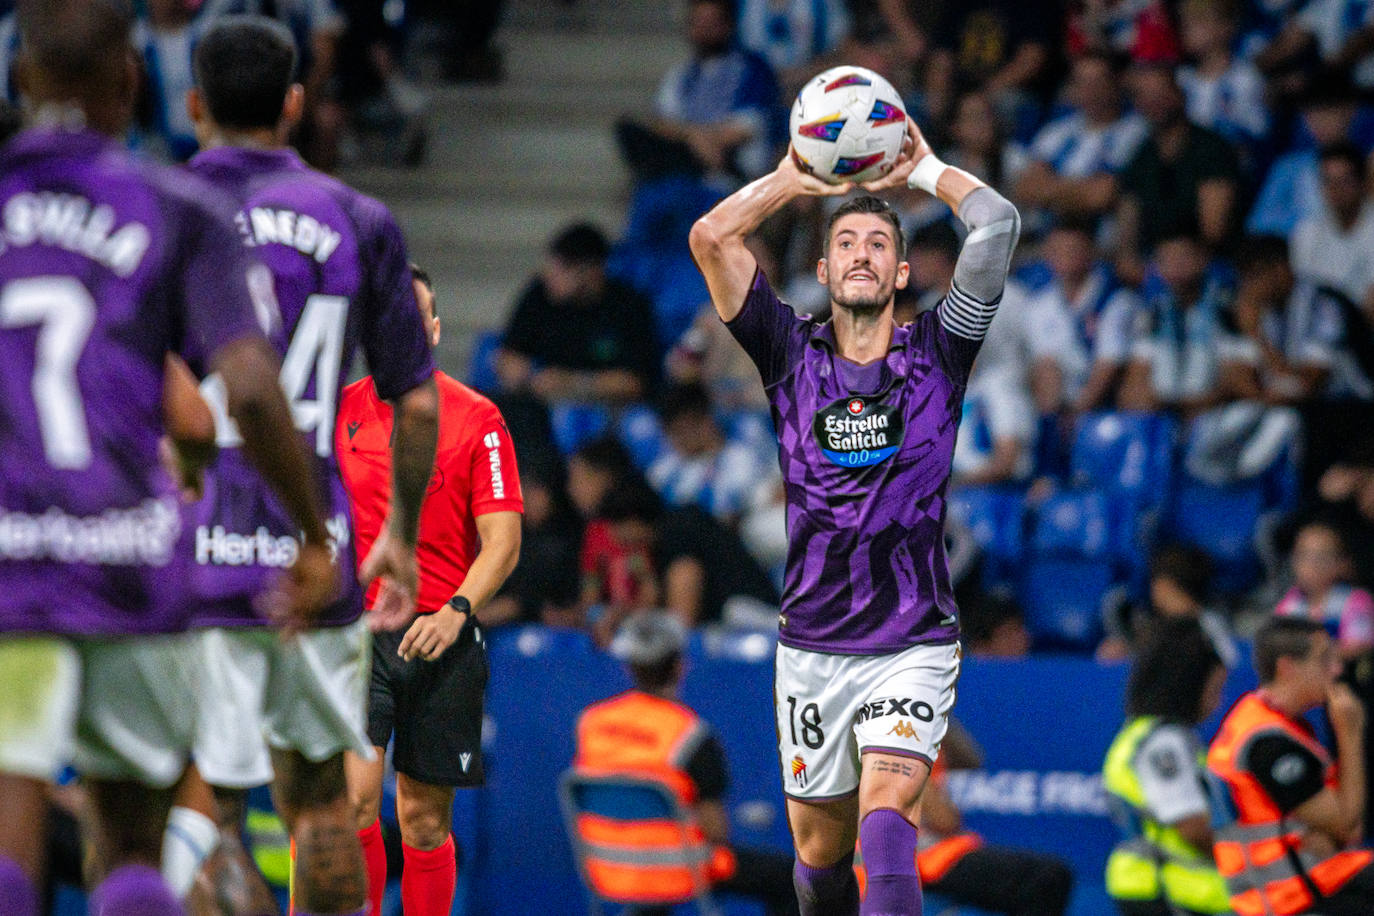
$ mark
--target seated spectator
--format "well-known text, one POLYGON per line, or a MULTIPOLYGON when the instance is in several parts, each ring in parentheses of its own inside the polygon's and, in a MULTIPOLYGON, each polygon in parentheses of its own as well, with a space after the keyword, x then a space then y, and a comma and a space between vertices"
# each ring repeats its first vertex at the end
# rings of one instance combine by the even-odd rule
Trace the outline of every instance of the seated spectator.
POLYGON ((659 605, 662 593, 660 582, 654 566, 652 551, 662 507, 656 496, 641 484, 625 484, 607 493, 596 516, 589 521, 584 531, 579 565, 581 576, 581 609, 598 644, 605 647, 624 619, 632 613, 659 605))
POLYGON ((1248 390, 1238 376, 1248 380, 1254 368, 1232 326, 1229 314, 1230 294, 1216 278, 1208 277, 1206 249, 1196 235, 1177 233, 1160 241, 1155 250, 1155 265, 1161 285, 1156 293, 1149 299, 1138 320, 1118 401, 1121 409, 1138 410, 1176 409, 1189 417, 1234 400, 1242 390, 1248 390))
MULTIPOLYGON (((947 164, 956 166, 980 177, 994 187, 1013 187, 1029 162, 1023 146, 1007 138, 989 94, 979 89, 961 93, 955 103, 948 145, 942 147, 942 158, 947 164)), ((903 231, 910 233, 938 221, 951 222, 953 216, 947 206, 937 199, 921 191, 892 192, 892 202, 902 217, 903 231)))
POLYGON ((1246 222, 1248 233, 1288 236, 1300 221, 1317 212, 1321 205, 1322 192, 1319 170, 1319 149, 1350 141, 1357 110, 1353 94, 1344 82, 1327 80, 1310 88, 1300 100, 1300 128, 1306 142, 1276 159, 1270 168, 1246 222))
POLYGON ((1008 484, 1027 481, 1032 471, 1037 428, 1035 411, 1023 381, 1013 370, 988 366, 979 359, 975 364, 964 395, 963 416, 957 435, 952 468, 952 485, 956 487, 1008 484))
POLYGON ((717 408, 729 410, 740 409, 768 410, 769 404, 757 369, 747 354, 736 342, 709 301, 698 315, 691 326, 669 353, 666 362, 666 372, 670 381, 679 384, 701 384, 706 386, 712 402, 717 408))
POLYGON ((1369 256, 1374 250, 1374 206, 1366 189, 1367 170, 1364 156, 1352 144, 1342 143, 1322 148, 1318 157, 1321 195, 1319 208, 1296 225, 1290 238, 1290 257, 1293 269, 1300 279, 1331 286, 1356 303, 1374 305, 1374 260, 1369 256))
POLYGON ((580 524, 560 487, 522 466, 522 490, 525 502, 519 561, 499 593, 481 609, 480 620, 487 627, 519 622, 544 622, 553 625, 567 625, 570 619, 575 620, 579 597, 579 562, 580 524))
POLYGON ((1026 308, 1026 338, 1029 349, 1031 392, 1039 414, 1053 414, 1064 408, 1075 414, 1112 405, 1132 345, 1132 335, 1141 305, 1138 295, 1120 283, 1110 265, 1097 259, 1092 223, 1064 218, 1048 234, 1043 251, 1051 276, 1047 285, 1029 295, 1026 308))
POLYGON ((194 126, 187 109, 186 96, 194 84, 192 69, 192 49, 210 22, 208 16, 196 17, 198 4, 187 0, 149 0, 145 17, 141 18, 136 29, 136 46, 141 53, 144 70, 144 97, 141 105, 147 122, 139 133, 147 139, 146 148, 161 158, 180 162, 189 159, 198 149, 194 126))
POLYGON ((1349 341, 1356 335, 1369 336, 1357 306, 1337 290, 1313 282, 1296 280, 1289 262, 1288 245, 1278 236, 1250 237, 1239 248, 1237 262, 1241 277, 1233 310, 1237 329, 1249 344, 1258 372, 1256 397, 1273 404, 1299 404, 1318 397, 1345 399, 1355 397, 1367 399, 1374 395, 1374 384, 1356 359, 1349 341))
POLYGON ((920 228, 911 235, 906 258, 909 265, 907 291, 914 294, 894 308, 894 321, 900 324, 914 320, 919 313, 935 308, 949 291, 961 245, 958 233, 948 221, 940 221, 920 228))
POLYGON ((1305 78, 1320 69, 1349 75, 1356 86, 1363 89, 1374 88, 1374 34, 1374 7, 1364 0, 1310 0, 1287 23, 1271 43, 1256 58, 1256 63, 1265 73, 1277 76, 1292 74, 1296 76, 1277 87, 1283 92, 1304 85, 1305 78))
POLYGON ((1091 51, 1104 51, 1127 56, 1136 63, 1169 63, 1177 61, 1180 55, 1180 41, 1173 23, 1168 4, 1162 0, 1089 0, 1071 5, 1065 44, 1069 53, 1074 56, 1091 51))
POLYGON ((933 46, 926 69, 925 94, 926 116, 935 123, 950 115, 958 86, 976 86, 988 93, 1001 116, 1013 124, 1023 112, 1037 116, 1041 97, 1046 94, 1051 45, 1055 38, 1052 21, 1040 8, 1017 0, 967 0, 942 6, 932 34, 933 46))
POLYGON ((1318 519, 1304 524, 1298 531, 1291 558, 1294 585, 1282 598, 1274 612, 1277 616, 1303 618, 1322 624, 1338 643, 1340 654, 1347 659, 1354 658, 1374 646, 1374 595, 1354 584, 1355 570, 1343 531, 1334 522, 1318 519))
MULTIPOLYGON (((748 896, 764 904, 766 916, 795 916, 798 912, 792 881, 792 855, 742 847, 731 842, 725 797, 728 789, 728 766, 721 743, 709 725, 679 699, 686 668, 683 658, 687 645, 687 630, 672 615, 659 611, 645 611, 628 619, 610 644, 610 652, 626 665, 635 687, 587 708, 578 716, 573 769, 579 773, 599 776, 620 775, 664 780, 693 818, 686 841, 702 846, 704 872, 713 892, 748 896)), ((632 850, 648 862, 605 869, 607 889, 632 899, 641 894, 651 898, 662 891, 663 865, 652 865, 653 843, 647 836, 637 845, 626 835, 625 843, 642 847, 632 850)), ((632 916, 667 916, 673 907, 633 906, 626 912, 632 916)), ((583 836, 589 843, 601 843, 601 838, 583 836)))
POLYGON ((1222 612, 1211 606, 1214 564, 1207 553, 1192 545, 1172 543, 1156 548, 1150 561, 1147 607, 1132 609, 1129 619, 1109 619, 1109 634, 1097 648, 1096 657, 1100 660, 1127 658, 1137 651, 1150 627, 1158 620, 1188 618, 1197 620, 1211 643, 1216 654, 1229 669, 1240 663, 1239 652, 1229 620, 1222 612))
POLYGON ((1121 82, 1121 68, 1117 58, 1107 53, 1090 53, 1076 58, 1072 63, 1065 95, 1073 110, 1040 129, 1030 146, 1030 163, 1016 185, 1015 199, 1051 212, 1095 215, 1107 212, 1115 204, 1117 189, 1113 176, 1131 162, 1149 131, 1149 125, 1140 114, 1126 111, 1121 82))
POLYGON ((736 46, 733 0, 690 0, 687 18, 687 38, 692 47, 692 57, 671 70, 663 79, 655 104, 656 118, 649 126, 627 119, 617 124, 617 138, 623 158, 638 179, 651 179, 674 175, 706 176, 728 185, 763 174, 773 165, 782 125, 777 83, 769 66, 761 56, 736 46))
POLYGON ((1265 140, 1270 129, 1269 116, 1264 97, 1264 80, 1251 62, 1236 57, 1233 52, 1240 27, 1241 0, 1184 0, 1179 9, 1184 50, 1191 62, 1179 68, 1178 79, 1185 96, 1188 116, 1195 123, 1215 131, 1244 150, 1252 150, 1265 140))
POLYGON ((605 275, 609 244, 603 234, 591 224, 579 223, 564 229, 553 239, 538 275, 523 292, 508 323, 496 361, 496 369, 505 389, 528 390, 548 403, 560 401, 619 403, 645 398, 653 388, 659 361, 653 335, 653 306, 635 289, 605 275))
POLYGON ((790 100, 809 79, 824 66, 818 59, 837 50, 850 32, 848 6, 841 0, 741 0, 739 6, 738 35, 741 46, 760 55, 770 66, 777 76, 783 90, 783 101, 790 104, 790 100))
POLYGON ((979 592, 969 601, 959 600, 961 632, 970 653, 977 656, 1007 658, 1020 658, 1030 655, 1031 639, 1022 611, 1010 596, 994 592, 979 592))
POLYGON ((1129 164, 1117 175, 1120 200, 1117 213, 1120 255, 1118 267, 1124 278, 1135 282, 1142 274, 1141 253, 1153 251, 1162 240, 1183 230, 1195 229, 1202 243, 1214 249, 1229 239, 1235 230, 1234 212, 1237 200, 1239 171, 1235 152, 1222 136, 1189 122, 1181 91, 1170 68, 1155 66, 1138 68, 1134 78, 1134 100, 1137 109, 1150 124, 1150 134, 1129 164))
POLYGON ((607 494, 634 479, 636 472, 630 455, 620 441, 609 435, 584 444, 568 458, 567 493, 570 504, 582 523, 587 522, 596 514, 607 494))
MULTIPOLYGON (((614 604, 593 625, 593 633, 606 640, 627 611, 644 605, 651 577, 658 586, 659 600, 649 603, 671 611, 690 627, 725 620, 728 604, 770 608, 767 617, 771 624, 780 601, 777 589, 734 534, 695 506, 666 509, 651 488, 640 480, 631 480, 607 494, 598 516, 605 533, 597 535, 592 554, 623 565, 623 577, 635 579, 633 584, 626 582, 622 600, 614 604), (641 567, 645 549, 652 562, 647 571, 641 567)), ((592 539, 596 519, 588 525, 587 541, 592 539)), ((584 540, 584 570, 589 551, 584 540)), ((603 576, 597 584, 603 587, 607 584, 603 576)), ((758 615, 746 614, 750 622, 758 615)))
POLYGON ((776 464, 745 443, 729 441, 715 418, 711 401, 706 389, 697 383, 671 387, 664 395, 659 412, 668 448, 648 467, 647 478, 666 503, 679 506, 696 505, 727 526, 736 527, 752 502, 754 490, 769 485, 769 478, 778 474, 776 464))

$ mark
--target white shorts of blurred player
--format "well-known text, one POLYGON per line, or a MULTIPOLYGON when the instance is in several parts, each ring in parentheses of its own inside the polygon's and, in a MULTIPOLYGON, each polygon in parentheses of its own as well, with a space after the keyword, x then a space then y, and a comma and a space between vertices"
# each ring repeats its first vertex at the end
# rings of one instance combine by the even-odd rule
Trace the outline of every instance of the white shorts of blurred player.
POLYGON ((185 634, 100 639, 0 638, 0 671, 5 672, 0 704, 0 770, 39 779, 53 779, 68 762, 86 777, 114 781, 133 780, 158 789, 172 786, 184 771, 194 729, 195 711, 191 698, 191 642, 185 634))
POLYGON ((961 659, 960 644, 916 645, 899 653, 876 656, 826 654, 779 645, 776 654, 775 701, 780 760, 785 794, 795 799, 817 802, 845 797, 858 791, 861 753, 876 752, 916 758, 933 764, 948 726, 948 716, 954 704, 961 659))
POLYGON ((349 749, 371 760, 374 754, 366 734, 366 699, 370 676, 371 638, 364 619, 345 626, 315 629, 284 639, 276 630, 215 628, 194 632, 197 649, 195 695, 197 714, 193 758, 206 783, 222 788, 245 789, 269 783, 273 774, 268 748, 297 751, 313 762, 321 762, 349 749))

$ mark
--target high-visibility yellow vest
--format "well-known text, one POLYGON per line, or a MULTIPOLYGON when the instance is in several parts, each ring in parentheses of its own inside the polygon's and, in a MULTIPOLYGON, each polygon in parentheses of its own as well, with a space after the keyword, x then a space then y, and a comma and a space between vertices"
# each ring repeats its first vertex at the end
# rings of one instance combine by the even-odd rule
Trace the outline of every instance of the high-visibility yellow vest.
MULTIPOLYGON (((1200 913, 1219 914, 1231 912, 1227 889, 1215 866, 1209 850, 1199 850, 1187 841, 1176 828, 1155 821, 1147 810, 1145 796, 1138 773, 1139 752, 1146 739, 1165 722, 1158 717, 1144 716, 1128 720, 1109 748, 1103 768, 1104 786, 1120 811, 1127 836, 1110 854, 1106 869, 1106 884, 1109 895, 1116 899, 1137 901, 1163 899, 1178 907, 1200 913)), ((1200 773, 1204 762, 1200 756, 1197 764, 1200 773)))

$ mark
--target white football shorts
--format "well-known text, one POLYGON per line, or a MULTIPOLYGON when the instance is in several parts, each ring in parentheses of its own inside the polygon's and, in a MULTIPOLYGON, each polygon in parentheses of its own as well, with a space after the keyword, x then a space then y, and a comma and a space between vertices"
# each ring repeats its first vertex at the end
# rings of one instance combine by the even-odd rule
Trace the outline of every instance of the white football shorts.
POLYGON ((285 640, 276 630, 260 628, 213 628, 195 631, 197 675, 195 694, 198 715, 192 756, 207 783, 224 788, 249 788, 270 783, 273 774, 268 747, 298 751, 312 762, 320 762, 348 749, 370 760, 374 755, 366 733, 366 699, 370 676, 371 637, 364 618, 346 626, 312 629, 285 640))
POLYGON ((878 752, 916 758, 934 764, 954 704, 961 659, 960 644, 916 645, 894 655, 864 656, 819 653, 778 644, 776 659, 775 706, 780 758, 785 795, 802 800, 821 801, 852 795, 859 787, 861 753, 878 752))

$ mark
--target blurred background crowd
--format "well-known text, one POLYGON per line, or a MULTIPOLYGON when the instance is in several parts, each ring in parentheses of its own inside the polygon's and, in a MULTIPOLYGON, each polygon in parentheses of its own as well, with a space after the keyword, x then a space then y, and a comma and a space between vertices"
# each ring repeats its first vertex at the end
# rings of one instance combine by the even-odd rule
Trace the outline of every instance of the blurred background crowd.
MULTIPOLYGON (((950 546, 969 646, 994 655, 1049 650, 1124 657, 1144 618, 1198 614, 1228 639, 1275 611, 1326 620, 1352 656, 1374 644, 1369 527, 1374 520, 1374 216, 1369 167, 1374 138, 1374 3, 1367 0, 691 0, 660 12, 681 35, 655 93, 606 131, 629 179, 600 206, 540 237, 538 263, 501 263, 529 279, 508 307, 466 317, 467 366, 448 365, 500 402, 519 445, 527 503, 524 559, 487 622, 535 621, 590 630, 603 644, 629 610, 664 605, 693 625, 772 629, 787 538, 767 400, 754 370, 715 317, 685 243, 690 223, 719 197, 772 167, 786 147, 786 114, 795 91, 817 70, 843 61, 887 75, 943 158, 985 177, 1020 206, 1026 227, 1011 282, 967 393, 950 494, 950 546), (625 203, 623 229, 605 218, 625 203)), ((196 38, 217 15, 250 10, 282 18, 299 37, 308 108, 296 145, 322 169, 418 166, 469 138, 431 126, 447 85, 498 85, 510 78, 498 34, 506 4, 444 0, 142 0, 143 103, 133 144, 160 158, 187 159, 196 146, 183 103, 196 38)), ((798 311, 824 314, 827 296, 813 276, 828 202, 806 201, 765 225, 753 242, 760 266, 798 311)), ((962 230, 945 206, 916 191, 893 197, 908 235, 911 284, 898 298, 899 321, 935 304, 950 282, 962 230)), ((16 47, 12 13, 0 15, 0 89, 16 100, 8 66, 16 47)), ((579 0, 549 0, 555 30, 586 28, 579 0)), ((496 96, 459 120, 475 141, 509 96, 496 96)), ((473 228, 476 247, 502 248, 502 226, 473 228)), ((465 222, 462 197, 445 201, 447 221, 465 222)))

